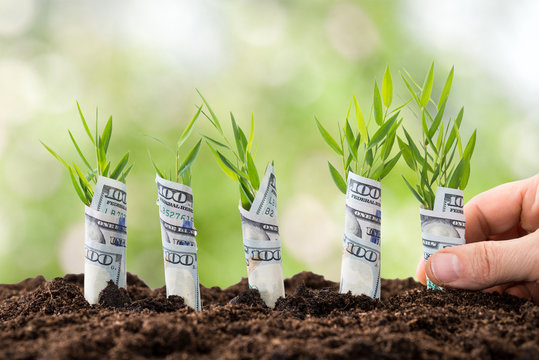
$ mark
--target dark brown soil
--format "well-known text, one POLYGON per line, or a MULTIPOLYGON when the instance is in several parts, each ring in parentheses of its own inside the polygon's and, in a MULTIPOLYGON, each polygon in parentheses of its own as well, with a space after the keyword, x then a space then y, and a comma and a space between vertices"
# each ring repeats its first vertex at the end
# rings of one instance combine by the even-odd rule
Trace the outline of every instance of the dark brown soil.
POLYGON ((197 312, 185 306, 181 297, 166 298, 164 287, 152 290, 136 276, 129 273, 127 291, 110 285, 103 291, 98 305, 89 306, 82 294, 83 275, 70 275, 50 281, 38 277, 10 285, 0 285, 0 358, 19 359, 133 359, 152 358, 185 359, 189 358, 214 359, 462 359, 539 359, 539 306, 507 295, 489 294, 480 292, 427 290, 412 280, 382 280, 382 302, 363 296, 342 295, 337 293, 338 284, 311 273, 303 272, 285 281, 287 296, 278 300, 274 311, 265 307, 257 291, 249 291, 246 280, 226 289, 202 287, 203 312, 197 312))

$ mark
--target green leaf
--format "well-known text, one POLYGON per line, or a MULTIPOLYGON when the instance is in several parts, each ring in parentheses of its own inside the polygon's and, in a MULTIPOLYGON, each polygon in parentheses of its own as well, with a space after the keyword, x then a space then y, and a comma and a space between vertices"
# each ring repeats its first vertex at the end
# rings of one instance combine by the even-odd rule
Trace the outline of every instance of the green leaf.
POLYGON ((390 160, 384 164, 382 173, 380 175, 378 181, 380 181, 391 172, 392 169, 394 168, 401 156, 402 152, 398 152, 396 156, 395 156, 390 160))
POLYGON ((248 185, 244 179, 240 178, 239 177, 240 192, 242 204, 242 207, 246 210, 250 210, 250 208, 254 199, 254 194, 252 194, 248 187, 248 185))
POLYGON ((418 106, 420 106, 420 101, 415 91, 403 74, 401 74, 401 78, 402 78, 407 88, 418 106))
POLYGON ((91 189, 91 186, 86 177, 78 167, 75 163, 71 164, 73 165, 72 167, 82 184, 88 188, 91 189))
POLYGON ((223 131, 219 121, 217 117, 212 109, 204 97, 198 89, 196 89, 197 92, 203 101, 211 115, 211 120, 208 116, 208 118, 212 124, 219 132, 219 133, 223 135, 223 131))
POLYGON ((469 159, 471 159, 475 146, 476 140, 476 131, 475 129, 469 140, 463 153, 463 157, 469 159))
POLYGON ((202 140, 199 140, 198 142, 189 153, 179 168, 178 172, 178 176, 180 176, 188 169, 189 169, 192 164, 196 158, 199 152, 201 145, 202 140))
POLYGON ((67 168, 71 170, 71 166, 61 157, 54 151, 44 143, 41 141, 40 141, 42 145, 46 148, 53 157, 67 168))
POLYGON ((347 186, 345 181, 341 175, 333 166, 330 162, 328 162, 330 174, 334 182, 340 191, 344 194, 346 194, 347 186))
POLYGON ((74 174, 72 169, 70 168, 69 167, 69 172, 71 180, 77 194, 81 200, 85 205, 90 206, 90 203, 84 194, 82 190, 77 182, 74 174))
POLYGON ((405 161, 409 168, 415 171, 417 167, 416 165, 416 161, 412 152, 412 151, 408 145, 399 137, 398 138, 398 143, 403 157, 405 161))
POLYGON ((345 123, 345 132, 344 130, 346 142, 348 146, 349 151, 351 155, 355 161, 358 161, 357 156, 357 149, 355 149, 355 137, 352 130, 348 120, 346 120, 345 123))
POLYGON ((353 94, 353 98, 356 115, 356 119, 360 136, 362 142, 368 145, 368 134, 366 124, 363 115, 356 97, 353 94))
POLYGON ((118 164, 114 169, 110 175, 110 178, 115 179, 117 179, 120 175, 124 169, 127 165, 129 158, 129 152, 127 152, 122 158, 118 164))
POLYGON ((177 143, 177 149, 179 149, 182 145, 189 137, 193 129, 194 125, 198 118, 202 109, 202 105, 200 105, 197 111, 180 136, 180 137, 177 143))
POLYGON ((343 155, 343 151, 342 149, 335 140, 320 123, 317 118, 315 118, 316 124, 321 135, 326 142, 337 154, 342 156, 343 155))
POLYGON ((389 108, 392 102, 393 90, 392 78, 389 66, 387 66, 384 74, 382 86, 382 94, 383 102, 386 108, 389 108))
POLYGON ((419 194, 409 183, 404 176, 402 176, 405 183, 409 189, 416 198, 421 204, 425 204, 425 202, 423 199, 419 194))
POLYGON ((440 107, 439 108, 437 114, 432 123, 428 132, 428 139, 432 139, 439 127, 445 110, 445 103, 440 107))
POLYGON ((373 164, 374 156, 373 158, 373 153, 372 149, 368 149, 370 150, 367 150, 365 156, 365 160, 368 166, 372 166, 373 164))
POLYGON ((159 176, 164 179, 169 180, 166 176, 164 172, 160 170, 155 162, 151 156, 150 152, 148 150, 148 154, 152 163, 154 168, 159 176))
POLYGON ((464 190, 466 187, 469 179, 471 167, 470 162, 468 161, 464 169, 459 186, 459 189, 464 190))
POLYGON ((423 84, 423 89, 421 93, 420 103, 420 107, 423 108, 427 105, 430 99, 430 97, 433 85, 433 81, 434 61, 431 66, 423 84))
POLYGON ((206 135, 202 134, 200 134, 203 138, 207 140, 220 147, 224 148, 228 150, 230 150, 230 148, 229 146, 218 141, 206 135))
POLYGON ((469 159, 467 158, 462 158, 455 169, 454 170, 449 179, 448 186, 450 188, 458 188, 461 180, 464 174, 465 170, 469 163, 469 159))
POLYGON ((394 115, 380 127, 371 139, 369 145, 369 149, 373 148, 373 147, 384 139, 385 139, 390 130, 391 130, 399 115, 399 113, 397 113, 394 115))
POLYGON ((251 151, 252 144, 253 142, 255 126, 254 118, 254 114, 253 113, 251 117, 250 132, 249 139, 247 144, 246 151, 249 152, 251 151))
POLYGON ((126 178, 132 169, 134 165, 135 164, 131 164, 124 172, 119 178, 118 180, 123 183, 125 183, 126 179, 126 178))
POLYGON ((222 159, 218 152, 207 142, 206 142, 211 151, 220 167, 225 173, 228 176, 234 181, 238 181, 238 176, 235 171, 230 169, 230 167, 225 164, 222 159))
POLYGON ((254 163, 251 153, 247 152, 247 169, 249 177, 251 184, 255 190, 259 190, 260 182, 258 172, 254 163))
POLYGON ((420 161, 423 161, 423 158, 419 150, 415 144, 412 138, 403 126, 403 130, 407 139, 408 144, 415 158, 420 161))
POLYGON ((90 131, 86 121, 82 112, 79 104, 78 101, 76 103, 81 120, 85 130, 93 145, 94 144, 95 146, 95 142, 93 137, 90 131))
POLYGON ((102 148, 105 155, 107 152, 110 141, 112 130, 112 116, 110 116, 103 131, 100 142, 100 145, 102 148))
POLYGON ((244 147, 243 147, 241 135, 234 117, 232 113, 230 113, 232 128, 233 126, 233 130, 235 142, 239 157, 242 161, 245 161, 245 154, 244 147))
POLYGON ((380 126, 383 124, 384 116, 383 114, 382 101, 377 83, 375 80, 374 91, 373 102, 374 112, 374 116, 376 123, 380 126))
MULTIPOLYGON (((462 121, 463 117, 464 108, 462 107, 457 116, 457 117, 454 122, 454 126, 451 129, 450 135, 449 136, 445 145, 444 152, 448 153, 452 146, 456 138, 456 133, 455 126, 458 130, 462 121)), ((449 129, 449 124, 448 127, 449 129)))
POLYGON ((110 168, 111 162, 110 164, 110 160, 109 163, 108 161, 103 171, 103 174, 102 175, 106 177, 108 177, 108 172, 110 168))
POLYGON ((71 132, 68 129, 68 132, 72 141, 72 142, 76 149, 79 155, 87 167, 91 170, 93 170, 87 159, 84 156, 78 145, 73 136, 71 132))
POLYGON ((455 122, 454 127, 455 133, 457 141, 457 146, 459 154, 459 155, 462 159, 463 156, 462 143, 459 130, 455 122))
POLYGON ((385 161, 389 156, 393 147, 395 141, 397 130, 400 126, 402 120, 394 123, 392 127, 389 132, 388 136, 384 142, 382 149, 382 160, 385 161))
POLYGON ((450 71, 443 89, 438 103, 438 109, 445 105, 451 89, 454 73, 454 66, 453 66, 450 71))

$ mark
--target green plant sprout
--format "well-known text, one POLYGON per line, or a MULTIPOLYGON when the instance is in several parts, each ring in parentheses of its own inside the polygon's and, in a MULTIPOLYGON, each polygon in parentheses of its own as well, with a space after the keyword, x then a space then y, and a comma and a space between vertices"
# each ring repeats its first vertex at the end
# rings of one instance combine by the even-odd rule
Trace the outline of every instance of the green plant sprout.
MULTIPOLYGON (((150 159, 158 175, 164 179, 189 186, 191 186, 192 177, 191 174, 191 166, 195 160, 200 150, 202 140, 199 140, 187 155, 183 161, 181 161, 181 149, 185 142, 191 134, 195 123, 200 115, 202 108, 202 104, 180 136, 178 141, 177 141, 175 153, 175 169, 167 172, 160 169, 152 158, 149 152, 150 159)), ((149 136, 151 138, 164 145, 173 153, 175 152, 171 147, 159 139, 149 136)))
POLYGON ((248 140, 241 126, 238 126, 232 113, 230 113, 231 121, 234 137, 234 147, 226 136, 216 115, 200 92, 198 92, 210 114, 203 113, 217 131, 223 141, 219 141, 206 135, 202 135, 206 140, 206 142, 220 167, 230 178, 239 183, 240 197, 242 206, 245 210, 249 210, 260 185, 260 180, 258 172, 254 162, 254 156, 252 149, 254 134, 254 115, 251 116, 250 131, 248 140), (223 152, 228 153, 228 157, 223 154, 223 152), (217 150, 219 147, 221 151, 217 150))
POLYGON ((85 205, 90 206, 94 193, 93 189, 99 176, 108 177, 125 183, 125 179, 132 169, 133 165, 128 166, 129 158, 129 152, 126 153, 115 167, 111 168, 111 162, 107 158, 107 153, 110 142, 112 131, 112 116, 110 116, 100 137, 98 130, 98 111, 96 107, 96 114, 95 135, 92 135, 80 107, 77 101, 77 106, 81 121, 88 136, 95 149, 95 157, 97 166, 92 166, 82 152, 71 132, 68 130, 70 138, 87 171, 84 173, 74 161, 70 164, 61 157, 42 141, 40 141, 45 148, 62 164, 68 169, 72 183, 76 192, 80 199, 85 205))
POLYGON ((397 130, 402 120, 398 120, 400 111, 406 104, 390 110, 393 97, 393 88, 391 72, 388 65, 384 74, 381 94, 376 81, 374 87, 373 103, 368 121, 366 123, 356 97, 353 94, 353 99, 348 109, 345 121, 342 130, 339 124, 339 136, 337 142, 315 117, 317 127, 322 137, 329 146, 341 157, 344 176, 328 161, 329 170, 333 180, 342 193, 346 194, 348 174, 350 172, 379 181, 385 177, 397 163, 400 157, 400 152, 393 157, 389 159, 395 141, 397 130), (357 126, 357 134, 353 131, 349 120, 353 104, 357 126), (370 135, 369 130, 373 116, 375 121, 375 133, 370 135))
POLYGON ((398 136, 398 143, 405 161, 409 168, 415 172, 418 183, 413 187, 403 175, 403 179, 410 190, 426 209, 433 209, 435 199, 434 184, 443 187, 465 189, 470 175, 470 162, 476 142, 476 131, 475 129, 464 149, 459 129, 464 115, 464 107, 461 108, 455 119, 450 118, 444 123, 443 118, 454 75, 454 67, 451 68, 438 102, 432 101, 431 94, 433 86, 434 68, 433 62, 421 87, 409 74, 401 74, 402 78, 414 101, 416 114, 422 125, 422 139, 418 147, 403 126, 405 141, 398 136))

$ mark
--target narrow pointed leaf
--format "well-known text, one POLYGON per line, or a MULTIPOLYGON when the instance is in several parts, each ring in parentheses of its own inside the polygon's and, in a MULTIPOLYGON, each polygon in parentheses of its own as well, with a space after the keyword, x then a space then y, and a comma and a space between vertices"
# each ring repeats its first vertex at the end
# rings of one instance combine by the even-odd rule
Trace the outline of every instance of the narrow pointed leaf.
POLYGON ((393 90, 392 78, 389 66, 387 66, 384 74, 382 86, 382 94, 383 102, 386 108, 389 108, 392 102, 393 90))
POLYGON ((315 117, 316 124, 321 135, 326 142, 337 154, 342 155, 343 155, 343 150, 335 140, 327 131, 315 117))
POLYGON ((71 132, 71 131, 68 130, 68 132, 72 141, 72 142, 76 149, 79 155, 87 167, 91 170, 92 170, 92 168, 88 161, 83 154, 77 143, 74 138, 71 132))
POLYGON ((82 112, 79 104, 78 101, 76 102, 79 114, 85 130, 93 145, 94 144, 95 146, 95 142, 93 137, 89 128, 82 112))
POLYGON ((127 177, 131 171, 134 165, 135 164, 131 164, 124 172, 119 178, 118 180, 123 183, 125 183, 127 177))
POLYGON ((361 142, 368 144, 368 134, 366 124, 360 107, 356 97, 353 94, 353 98, 356 115, 356 119, 358 127, 358 130, 361 138, 361 142))
POLYGON ((445 104, 449 95, 451 89, 454 73, 454 66, 453 66, 450 71, 440 97, 438 104, 438 109, 439 109, 443 106, 445 106, 445 104))
POLYGON ((111 137, 112 129, 112 116, 110 116, 103 131, 100 142, 100 146, 101 146, 105 155, 107 152, 111 137))
POLYGON ((416 198, 421 204, 425 204, 425 202, 421 196, 419 194, 409 183, 404 176, 402 176, 405 183, 409 189, 416 198))
POLYGON ((329 170, 332 178, 334 182, 340 191, 344 194, 346 194, 346 192, 347 186, 345 181, 341 175, 333 166, 330 162, 328 162, 329 170))
POLYGON ((249 177, 251 184, 255 190, 259 190, 260 182, 258 172, 254 163, 252 156, 248 151, 247 154, 247 169, 249 177))
POLYGON ((247 152, 251 152, 252 142, 253 144, 254 133, 255 127, 254 116, 253 113, 251 117, 250 132, 249 138, 246 149, 247 152))
POLYGON ((424 108, 428 103, 429 102, 432 89, 433 85, 433 81, 434 63, 432 63, 432 64, 427 75, 423 84, 423 89, 421 93, 420 103, 420 107, 424 108))
POLYGON ((120 175, 124 169, 127 165, 129 158, 129 152, 122 157, 122 158, 118 164, 114 169, 110 175, 110 178, 115 179, 117 179, 120 175))
POLYGON ((178 175, 180 176, 188 169, 189 169, 192 164, 196 158, 199 152, 201 145, 202 140, 199 140, 198 142, 189 153, 181 165, 178 171, 178 175))
POLYGON ((177 148, 179 149, 186 140, 188 139, 199 116, 203 105, 200 105, 197 111, 180 136, 180 137, 177 143, 177 148))
POLYGON ((197 92, 203 101, 205 105, 210 113, 211 117, 211 119, 208 118, 210 121, 219 132, 221 134, 223 134, 223 131, 220 123, 216 115, 204 97, 198 89, 196 89, 197 92))
POLYGON ((374 117, 376 122, 380 127, 383 123, 383 116, 384 118, 383 112, 382 101, 377 83, 375 81, 374 92, 373 101, 374 113, 374 117))
POLYGON ((69 169, 69 172, 71 180, 77 194, 83 203, 87 205, 88 207, 90 204, 90 203, 86 197, 77 181, 72 169, 69 169))

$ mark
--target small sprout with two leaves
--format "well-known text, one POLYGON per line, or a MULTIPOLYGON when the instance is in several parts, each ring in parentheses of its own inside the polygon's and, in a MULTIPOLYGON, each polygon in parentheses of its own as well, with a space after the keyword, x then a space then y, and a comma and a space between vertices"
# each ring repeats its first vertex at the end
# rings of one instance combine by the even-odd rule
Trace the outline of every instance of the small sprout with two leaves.
POLYGON ((333 180, 339 189, 346 194, 347 182, 349 172, 378 181, 384 178, 393 168, 401 156, 400 152, 389 158, 396 138, 396 134, 402 120, 398 120, 400 111, 406 104, 400 106, 392 110, 390 109, 393 97, 393 84, 390 70, 387 66, 383 79, 381 93, 375 81, 372 111, 366 122, 355 95, 349 107, 343 127, 339 127, 339 136, 336 141, 315 117, 316 124, 323 140, 341 157, 344 176, 328 161, 329 170, 333 180), (353 105, 358 131, 353 130, 349 120, 353 105), (375 127, 374 135, 369 132, 370 127, 375 127), (371 126, 372 118, 374 118, 375 125, 371 126))
POLYGON ((412 186, 408 180, 403 177, 406 184, 425 209, 433 209, 435 198, 434 185, 464 190, 468 182, 470 174, 470 162, 476 142, 476 129, 464 147, 459 130, 463 118, 464 108, 462 107, 454 119, 450 118, 444 122, 444 114, 454 75, 454 66, 450 71, 437 103, 431 97, 434 74, 434 62, 430 68, 421 87, 408 73, 402 75, 404 82, 412 97, 414 105, 413 110, 422 125, 422 137, 419 147, 404 127, 405 139, 398 138, 399 146, 403 157, 409 168, 415 172, 418 183, 412 186))
POLYGON ((177 142, 175 151, 168 145, 161 140, 154 137, 149 137, 167 147, 174 155, 175 152, 175 166, 174 170, 170 169, 168 172, 159 167, 148 152, 154 168, 159 176, 164 179, 174 182, 183 184, 187 186, 191 186, 192 177, 191 174, 191 167, 195 160, 200 150, 202 140, 199 140, 183 160, 181 160, 181 151, 182 147, 192 133, 194 125, 196 122, 202 110, 202 105, 198 107, 197 111, 180 136, 177 142))
POLYGON ((254 134, 254 115, 251 116, 250 130, 248 139, 243 130, 236 122, 232 112, 230 114, 234 137, 234 144, 228 139, 223 130, 221 124, 216 115, 200 92, 199 93, 210 115, 203 113, 217 131, 220 138, 219 141, 206 135, 202 135, 205 139, 207 144, 220 167, 230 178, 239 183, 240 197, 242 207, 246 210, 250 210, 253 201, 260 186, 260 180, 258 172, 254 162, 254 155, 252 150, 254 134))
POLYGON ((107 157, 107 152, 109 147, 112 131, 112 116, 110 116, 100 136, 98 128, 98 112, 96 108, 95 134, 93 136, 77 101, 77 106, 81 121, 88 137, 95 149, 95 154, 86 158, 72 134, 68 129, 70 138, 79 156, 84 164, 83 168, 88 168, 84 172, 75 162, 69 163, 43 142, 41 141, 42 145, 62 164, 66 167, 69 172, 74 188, 81 201, 86 205, 90 206, 93 197, 95 185, 99 176, 107 177, 124 183, 134 164, 129 165, 129 151, 124 155, 116 166, 111 166, 111 162, 107 157), (95 156, 96 166, 92 166, 91 162, 87 160, 95 156))

